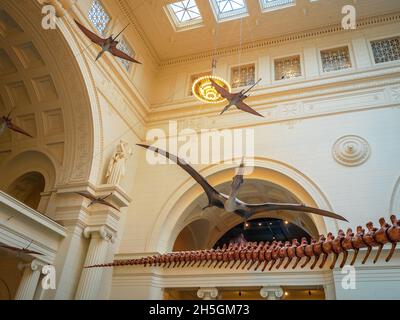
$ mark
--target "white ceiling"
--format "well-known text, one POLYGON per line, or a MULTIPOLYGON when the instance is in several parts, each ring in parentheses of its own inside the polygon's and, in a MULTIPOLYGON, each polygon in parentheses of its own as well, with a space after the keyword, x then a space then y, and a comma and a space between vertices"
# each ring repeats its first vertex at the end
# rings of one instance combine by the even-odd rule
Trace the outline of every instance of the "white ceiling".
POLYGON ((217 47, 225 47, 238 45, 244 43, 316 28, 318 27, 340 23, 343 16, 341 12, 343 6, 353 3, 356 7, 358 19, 381 14, 392 13, 400 10, 400 0, 319 0, 315 1, 305 0, 298 0, 296 5, 278 10, 262 13, 259 0, 247 0, 249 15, 242 19, 238 19, 217 23, 210 5, 209 0, 196 0, 203 18, 203 26, 192 29, 176 32, 164 9, 165 5, 177 0, 126 0, 141 29, 157 54, 160 61, 215 49, 217 47), (241 25, 242 26, 242 40, 240 36, 241 25))

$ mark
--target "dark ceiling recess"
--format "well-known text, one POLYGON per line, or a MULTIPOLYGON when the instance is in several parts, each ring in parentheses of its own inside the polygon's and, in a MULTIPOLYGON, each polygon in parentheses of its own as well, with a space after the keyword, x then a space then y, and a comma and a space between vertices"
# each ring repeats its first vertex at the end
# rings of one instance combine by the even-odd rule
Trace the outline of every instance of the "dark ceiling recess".
POLYGON ((300 241, 302 237, 306 237, 309 242, 311 236, 303 229, 296 225, 284 220, 271 218, 262 218, 248 221, 247 223, 242 223, 237 225, 224 234, 217 242, 213 248, 222 247, 224 243, 228 244, 231 241, 239 237, 241 233, 243 234, 245 239, 252 242, 257 241, 271 242, 275 240, 285 242, 296 238, 300 241))

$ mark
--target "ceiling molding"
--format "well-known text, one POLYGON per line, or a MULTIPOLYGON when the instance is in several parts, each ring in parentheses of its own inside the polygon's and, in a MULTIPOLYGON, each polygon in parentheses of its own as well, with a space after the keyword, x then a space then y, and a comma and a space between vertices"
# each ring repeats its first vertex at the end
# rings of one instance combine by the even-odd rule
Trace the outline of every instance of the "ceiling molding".
MULTIPOLYGON (((180 64, 191 63, 205 59, 209 59, 215 56, 223 56, 246 52, 256 49, 264 49, 268 47, 289 42, 304 40, 336 33, 343 31, 342 27, 339 23, 335 25, 327 26, 321 28, 309 30, 282 36, 250 42, 242 45, 243 46, 232 46, 218 49, 217 51, 211 50, 200 53, 159 61, 159 68, 167 67, 180 64)), ((400 22, 400 12, 396 12, 396 13, 365 18, 360 20, 357 24, 357 29, 364 29, 373 26, 396 22, 400 22)), ((127 0, 119 0, 123 2, 127 0)))
POLYGON ((138 22, 133 12, 135 8, 132 8, 128 1, 126 0, 118 0, 119 5, 122 11, 128 19, 143 42, 145 47, 154 61, 156 65, 160 65, 160 59, 156 51, 147 37, 145 33, 138 22))

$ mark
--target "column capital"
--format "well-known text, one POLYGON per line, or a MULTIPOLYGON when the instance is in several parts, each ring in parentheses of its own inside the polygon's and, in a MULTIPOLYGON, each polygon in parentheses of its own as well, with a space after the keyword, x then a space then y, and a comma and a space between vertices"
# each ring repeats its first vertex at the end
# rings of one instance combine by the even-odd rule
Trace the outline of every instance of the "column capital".
POLYGON ((55 8, 57 17, 64 17, 68 10, 73 6, 74 6, 77 1, 78 0, 38 0, 38 2, 42 5, 51 5, 55 8))
POLYGON ((41 271, 41 269, 47 264, 37 259, 35 259, 30 262, 25 263, 21 262, 18 265, 18 269, 22 271, 23 270, 27 268, 28 268, 32 271, 41 271))
POLYGON ((218 289, 214 287, 208 287, 206 288, 199 288, 197 292, 197 296, 200 298, 204 300, 213 300, 217 298, 218 294, 218 289))
POLYGON ((92 237, 94 234, 99 235, 101 239, 105 240, 110 241, 114 243, 116 236, 115 232, 103 224, 102 226, 89 226, 84 229, 83 232, 84 237, 88 239, 92 237))
POLYGON ((260 293, 261 297, 266 298, 269 300, 278 300, 282 298, 284 294, 282 287, 276 286, 265 286, 260 289, 260 293))

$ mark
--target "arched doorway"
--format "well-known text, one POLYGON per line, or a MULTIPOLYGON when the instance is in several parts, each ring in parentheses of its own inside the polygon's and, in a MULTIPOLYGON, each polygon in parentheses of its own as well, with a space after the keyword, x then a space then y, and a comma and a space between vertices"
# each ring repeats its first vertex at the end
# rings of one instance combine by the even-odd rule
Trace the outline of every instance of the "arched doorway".
MULTIPOLYGON (((158 219, 153 230, 151 241, 147 245, 147 251, 152 252, 156 251, 161 252, 171 251, 180 232, 192 222, 210 216, 213 221, 212 229, 209 230, 209 240, 208 247, 215 243, 222 234, 242 221, 239 217, 214 208, 201 211, 207 202, 202 189, 189 177, 185 183, 175 190, 174 194, 164 206, 158 215, 158 219)), ((302 203, 315 207, 334 211, 321 189, 309 178, 294 168, 282 163, 267 159, 256 159, 254 163, 254 169, 251 174, 247 176, 240 192, 240 198, 251 203, 271 201, 278 202, 293 202, 302 203), (268 190, 273 190, 269 194, 268 190)), ((304 227, 311 235, 316 236, 320 234, 326 234, 328 230, 334 233, 338 232, 338 226, 336 221, 307 213, 298 215, 289 212, 269 212, 268 217, 273 218, 279 216, 304 227)), ((235 164, 229 166, 223 165, 210 166, 199 171, 214 186, 222 192, 229 193, 231 180, 235 172, 235 164)), ((267 215, 261 213, 253 217, 267 216, 267 215)))
MULTIPOLYGON (((318 230, 311 217, 307 214, 287 211, 281 212, 272 212, 260 213, 251 218, 246 225, 240 218, 234 214, 225 212, 223 209, 211 208, 203 211, 202 206, 197 204, 206 203, 204 195, 200 195, 188 209, 190 211, 187 215, 186 221, 188 222, 181 231, 174 242, 173 250, 177 251, 205 249, 209 249, 216 245, 222 245, 224 241, 229 244, 229 239, 238 235, 237 232, 242 232, 249 241, 269 241, 276 240, 284 241, 296 238, 300 239, 304 236, 308 238, 318 236, 318 230)), ((239 198, 244 201, 251 203, 275 202, 288 203, 299 203, 300 200, 287 190, 279 185, 267 181, 256 179, 246 179, 239 193, 239 198)), ((229 193, 231 181, 216 186, 216 189, 227 194, 229 193)))

